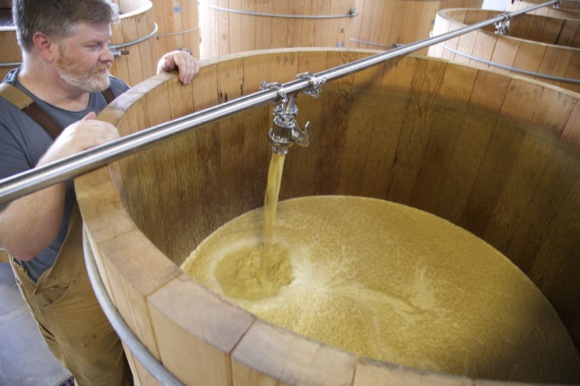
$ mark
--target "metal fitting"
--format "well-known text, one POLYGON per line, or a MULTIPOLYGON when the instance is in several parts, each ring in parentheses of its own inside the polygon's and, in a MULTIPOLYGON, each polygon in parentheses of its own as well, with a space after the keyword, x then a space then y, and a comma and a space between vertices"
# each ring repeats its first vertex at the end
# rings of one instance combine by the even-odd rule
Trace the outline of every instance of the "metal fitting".
POLYGON ((503 14, 501 15, 504 19, 494 24, 496 29, 495 32, 497 34, 504 35, 508 35, 512 16, 509 14, 503 14))
POLYGON ((269 130, 268 135, 272 143, 272 151, 277 154, 284 155, 288 154, 288 149, 295 144, 306 147, 310 145, 311 131, 309 128, 309 123, 307 122, 303 130, 296 121, 298 110, 296 103, 296 95, 292 95, 284 101, 277 105, 273 112, 274 118, 274 126, 269 130))

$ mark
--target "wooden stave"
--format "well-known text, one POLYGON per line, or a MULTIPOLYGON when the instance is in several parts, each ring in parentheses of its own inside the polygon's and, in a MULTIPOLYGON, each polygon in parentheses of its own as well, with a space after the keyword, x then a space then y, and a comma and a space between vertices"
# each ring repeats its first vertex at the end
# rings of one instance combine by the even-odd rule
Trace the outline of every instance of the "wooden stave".
POLYGON ((182 0, 177 2, 173 0, 152 0, 154 9, 155 19, 159 29, 156 35, 158 51, 161 54, 176 50, 189 50, 196 58, 200 58, 200 31, 197 1, 191 0, 182 0))

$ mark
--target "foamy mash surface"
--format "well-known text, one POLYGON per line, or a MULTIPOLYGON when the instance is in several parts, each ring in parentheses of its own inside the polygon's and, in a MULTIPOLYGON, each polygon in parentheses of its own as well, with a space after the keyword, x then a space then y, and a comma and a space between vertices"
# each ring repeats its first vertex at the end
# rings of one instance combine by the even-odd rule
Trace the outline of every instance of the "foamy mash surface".
POLYGON ((442 219, 422 211, 383 200, 345 196, 314 196, 283 201, 278 204, 273 243, 265 253, 263 244, 263 208, 251 211, 229 222, 208 237, 183 264, 182 269, 214 291, 263 319, 314 339, 366 357, 413 367, 480 378, 537 382, 577 382, 580 378, 580 360, 566 329, 548 301, 527 277, 504 256, 474 235, 442 219))

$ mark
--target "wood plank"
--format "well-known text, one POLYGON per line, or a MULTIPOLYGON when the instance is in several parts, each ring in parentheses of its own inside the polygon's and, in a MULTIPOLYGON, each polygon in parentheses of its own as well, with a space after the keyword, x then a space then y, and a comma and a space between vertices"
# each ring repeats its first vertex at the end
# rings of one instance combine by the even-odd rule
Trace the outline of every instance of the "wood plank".
MULTIPOLYGON (((307 43, 303 43, 304 46, 312 47, 317 45, 316 39, 315 37, 317 33, 318 25, 312 20, 305 19, 301 23, 301 27, 300 34, 302 38, 307 43)), ((316 15, 317 10, 316 6, 318 2, 310 1, 305 1, 302 5, 302 10, 305 15, 316 15)))
MULTIPOLYGON (((115 57, 113 64, 110 71, 114 75, 127 82, 130 80, 129 72, 128 55, 123 55, 121 56, 115 57)), ((123 44, 124 40, 123 33, 124 25, 120 23, 111 27, 112 34, 111 37, 111 43, 115 45, 123 44)))
MULTIPOLYGON (((289 45, 286 47, 303 47, 311 45, 306 43, 311 41, 309 37, 313 35, 304 34, 305 24, 307 20, 303 18, 298 18, 293 21, 291 29, 290 28, 291 37, 289 37, 289 45)), ((307 9, 306 0, 296 0, 291 3, 292 9, 292 13, 300 15, 309 15, 307 9)))
MULTIPOLYGON (((328 28, 328 23, 316 23, 315 29, 314 42, 313 46, 318 47, 322 47, 327 46, 327 42, 331 39, 331 32, 328 28)), ((315 3, 314 15, 329 15, 331 11, 331 4, 332 0, 327 1, 320 1, 315 3)))
MULTIPOLYGON (((458 45, 457 46, 457 50, 461 52, 466 54, 471 55, 474 49, 476 38, 477 36, 475 32, 470 32, 459 37, 458 45)), ((470 59, 461 55, 456 55, 454 61, 461 63, 469 63, 470 59)))
POLYGON ((430 385, 437 386, 474 386, 473 380, 466 377, 455 376, 442 373, 430 372, 410 368, 394 364, 382 363, 376 362, 369 359, 360 359, 356 366, 356 371, 353 386, 395 385, 424 386, 430 385))
MULTIPOLYGON (((283 183, 282 188, 282 197, 293 197, 305 195, 312 195, 316 194, 316 187, 318 178, 317 173, 299 173, 303 170, 316 171, 318 159, 317 155, 323 146, 325 136, 329 134, 323 130, 325 115, 321 111, 324 105, 324 100, 329 92, 327 85, 323 85, 321 98, 314 100, 305 95, 299 95, 297 99, 299 110, 298 120, 303 127, 308 121, 313 134, 311 145, 307 148, 293 147, 285 162, 285 176, 293 174, 300 174, 300 184, 293 184, 283 183)), ((327 69, 327 60, 328 56, 336 55, 336 51, 317 50, 311 52, 307 51, 298 53, 295 73, 300 73, 309 72, 314 74, 327 69)))
POLYGON ((230 354, 256 318, 249 313, 226 302, 182 273, 148 298, 148 302, 161 358, 165 367, 187 385, 227 386, 231 385, 230 354))
MULTIPOLYGON (((240 48, 242 52, 254 50, 256 46, 257 32, 256 21, 256 17, 248 15, 242 15, 241 20, 241 31, 243 31, 243 35, 241 38, 241 46, 240 48)), ((254 13, 256 12, 256 1, 243 1, 241 4, 241 10, 245 12, 254 13)))
POLYGON ((470 108, 479 111, 488 111, 490 114, 482 114, 481 119, 470 122, 473 128, 466 132, 477 133, 478 140, 471 141, 471 146, 467 147, 465 151, 474 150, 480 155, 476 159, 482 159, 479 163, 470 167, 477 167, 477 174, 463 212, 457 224, 477 235, 481 235, 487 224, 490 209, 495 201, 497 196, 502 189, 505 169, 509 167, 510 163, 506 163, 502 158, 507 151, 499 146, 501 139, 496 137, 497 116, 502 106, 505 93, 509 85, 509 79, 496 72, 479 71, 470 102, 470 108))
POLYGON ((538 250, 537 257, 529 274, 540 287, 553 306, 558 312, 568 330, 573 341, 577 343, 580 339, 580 320, 578 316, 580 312, 580 305, 577 301, 570 303, 569 299, 577 299, 580 294, 580 287, 576 284, 580 282, 580 248, 578 242, 578 232, 580 228, 580 189, 578 159, 578 155, 571 155, 576 165, 568 169, 572 176, 575 184, 562 203, 561 209, 548 232, 545 243, 538 250))
MULTIPOLYGON (((490 185, 494 186, 492 180, 496 181, 495 197, 491 206, 486 209, 487 213, 477 217, 485 220, 486 224, 479 235, 503 253, 517 228, 513 221, 524 211, 530 200, 530 193, 535 187, 537 181, 535 176, 530 177, 530 171, 542 170, 551 152, 547 149, 535 147, 533 139, 529 138, 524 130, 511 128, 509 120, 526 121, 525 117, 531 117, 538 102, 539 88, 524 81, 512 79, 502 106, 501 113, 502 118, 509 121, 495 127, 488 150, 492 150, 501 164, 497 164, 495 173, 488 176, 490 185)), ((495 161, 489 159, 489 164, 493 165, 495 161)))
MULTIPOLYGON (((390 30, 393 24, 388 16, 387 8, 392 7, 392 4, 397 2, 387 2, 372 0, 367 0, 365 6, 369 8, 370 13, 365 13, 366 20, 365 21, 365 36, 362 40, 373 43, 388 44, 394 43, 390 30)), ((377 48, 371 46, 370 48, 377 48)))
POLYGON ((193 107, 195 111, 198 111, 215 105, 219 103, 218 95, 217 64, 202 61, 200 71, 197 77, 193 80, 192 85, 195 94, 193 100, 193 107))
POLYGON ((420 62, 409 90, 410 97, 405 110, 403 124, 393 168, 393 181, 389 188, 388 198, 399 203, 409 204, 417 181, 419 168, 422 162, 422 156, 429 134, 429 128, 433 118, 433 108, 431 104, 441 86, 446 66, 445 62, 420 62))
POLYGON ((573 146, 580 149, 580 125, 577 123, 580 122, 580 103, 577 102, 569 118, 563 131, 561 136, 563 141, 569 146, 573 146))
MULTIPOLYGON (((314 189, 324 194, 335 194, 340 184, 340 177, 336 172, 336 166, 339 162, 340 152, 344 147, 344 143, 345 139, 344 134, 348 129, 348 106, 351 101, 350 98, 354 77, 348 76, 337 80, 325 85, 324 92, 324 96, 316 103, 321 104, 318 119, 322 121, 324 126, 333 128, 333 133, 320 133, 320 146, 324 141, 324 145, 317 148, 315 170, 317 171, 314 183, 314 189)), ((348 52, 334 51, 332 55, 327 55, 326 68, 332 68, 345 63, 353 61, 356 57, 356 53, 348 52)))
POLYGON ((260 386, 301 384, 332 385, 350 385, 354 376, 355 360, 354 355, 303 337, 287 330, 270 324, 260 320, 256 320, 235 349, 232 355, 232 371, 234 384, 238 386, 260 386))
MULTIPOLYGON (((226 29, 227 28, 229 32, 228 35, 228 41, 229 45, 227 53, 234 53, 242 51, 243 44, 243 40, 253 35, 251 31, 245 31, 242 29, 243 25, 242 19, 246 17, 236 12, 231 12, 227 14, 228 22, 226 29)), ((235 11, 240 11, 242 8, 242 0, 228 0, 228 9, 235 11)))
POLYGON ((467 106, 472 94, 478 71, 461 66, 449 64, 446 69, 445 76, 440 93, 441 97, 434 109, 432 122, 429 128, 430 133, 424 149, 423 160, 418 173, 417 183, 412 200, 417 207, 454 222, 458 221, 470 194, 482 156, 482 151, 487 141, 486 130, 476 126, 481 120, 474 124, 474 118, 468 109, 460 106, 467 106))
MULTIPOLYGON (((353 30, 353 38, 364 41, 370 41, 371 37, 370 35, 373 31, 372 26, 372 21, 368 22, 372 16, 380 14, 378 11, 375 11, 374 7, 382 3, 372 0, 357 0, 356 6, 359 14, 356 18, 356 23, 360 26, 357 35, 353 30)), ((358 47, 366 47, 366 45, 362 45, 358 47)))
POLYGON ((576 48, 580 48, 580 39, 578 36, 580 33, 580 21, 572 20, 565 20, 562 30, 559 35, 557 41, 556 39, 556 44, 576 48))
MULTIPOLYGON (((547 46, 543 56, 542 61, 538 70, 540 73, 553 75, 559 77, 564 77, 567 69, 569 66, 573 56, 573 52, 570 50, 562 50, 554 46, 547 46)), ((559 85, 559 81, 551 81, 543 78, 543 81, 554 84, 559 85)))
MULTIPOLYGON (((219 35, 217 11, 210 9, 207 5, 200 4, 199 7, 201 23, 201 58, 204 59, 214 58, 219 56, 218 43, 218 37, 219 35)), ((210 5, 215 5, 215 0, 208 0, 204 2, 210 5)))
MULTIPOLYGON (((219 56, 228 54, 230 52, 229 50, 230 40, 232 32, 230 30, 228 25, 229 19, 229 12, 217 9, 215 11, 216 25, 217 29, 212 33, 216 33, 217 37, 217 52, 219 56)), ((229 0, 215 0, 214 3, 217 7, 228 9, 229 4, 229 0)))
MULTIPOLYGON (((513 67, 514 62, 519 46, 520 42, 516 40, 512 39, 498 39, 492 57, 492 62, 504 65, 505 66, 513 67)), ((507 71, 496 67, 494 70, 500 73, 507 73, 507 71)))
MULTIPOLYGON (((267 49, 272 47, 272 32, 273 34, 272 17, 256 17, 256 36, 255 49, 267 49)), ((272 1, 256 1, 256 12, 270 14, 273 12, 273 8, 272 1)))
MULTIPOLYGON (((573 79, 580 79, 580 52, 575 50, 572 55, 571 59, 567 68, 564 75, 565 77, 573 79)), ((576 84, 564 83, 560 85, 572 91, 576 92, 580 92, 580 85, 576 84)))
MULTIPOLYGON (((163 34, 166 34, 176 30, 176 29, 173 23, 172 12, 173 11, 171 2, 168 0, 152 0, 153 6, 154 20, 158 27, 158 35, 163 34)), ((167 47, 174 44, 174 38, 169 36, 162 38, 158 36, 157 39, 157 44, 159 52, 164 53, 169 51, 167 47)))
MULTIPOLYGON (((292 24, 294 23, 294 19, 284 18, 278 18, 274 16, 270 17, 271 25, 271 29, 270 46, 263 48, 283 48, 291 46, 293 37, 292 34, 292 24)), ((289 2, 278 2, 274 1, 272 4, 272 14, 279 15, 292 14, 293 10, 289 2)))
MULTIPOLYGON (((473 49, 473 55, 478 58, 483 60, 490 61, 496 44, 497 37, 486 32, 480 30, 476 32, 476 36, 473 49)), ((482 68, 489 68, 489 65, 475 60, 471 60, 469 64, 482 68)))
POLYGON ((118 238, 99 242, 99 248, 107 259, 102 263, 105 267, 115 305, 121 315, 131 330, 138 336, 140 340, 156 358, 160 358, 159 353, 150 319, 146 298, 160 288, 166 282, 179 274, 179 270, 177 266, 163 256, 161 252, 136 229, 118 238), (154 273, 150 268, 155 266, 154 273))
MULTIPOLYGON (((532 42, 525 41, 521 41, 519 45, 518 50, 514 59, 514 67, 520 69, 533 72, 538 72, 545 54, 548 45, 543 44, 539 44, 532 42)), ((513 73, 518 74, 517 71, 513 73)))

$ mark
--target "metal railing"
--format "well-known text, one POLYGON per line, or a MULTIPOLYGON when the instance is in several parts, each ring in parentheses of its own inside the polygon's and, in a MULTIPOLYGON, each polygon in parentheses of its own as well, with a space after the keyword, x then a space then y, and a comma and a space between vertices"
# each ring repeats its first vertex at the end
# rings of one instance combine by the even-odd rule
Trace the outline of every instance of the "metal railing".
POLYGON ((252 108, 277 101, 283 96, 311 90, 314 83, 325 83, 377 65, 387 61, 468 33, 493 24, 509 20, 516 16, 544 7, 557 4, 560 0, 553 0, 548 2, 517 11, 505 13, 481 22, 410 44, 406 45, 317 73, 288 82, 274 89, 270 88, 170 121, 140 131, 37 168, 0 180, 0 203, 4 203, 74 177, 81 175, 172 138, 203 125, 252 108))

